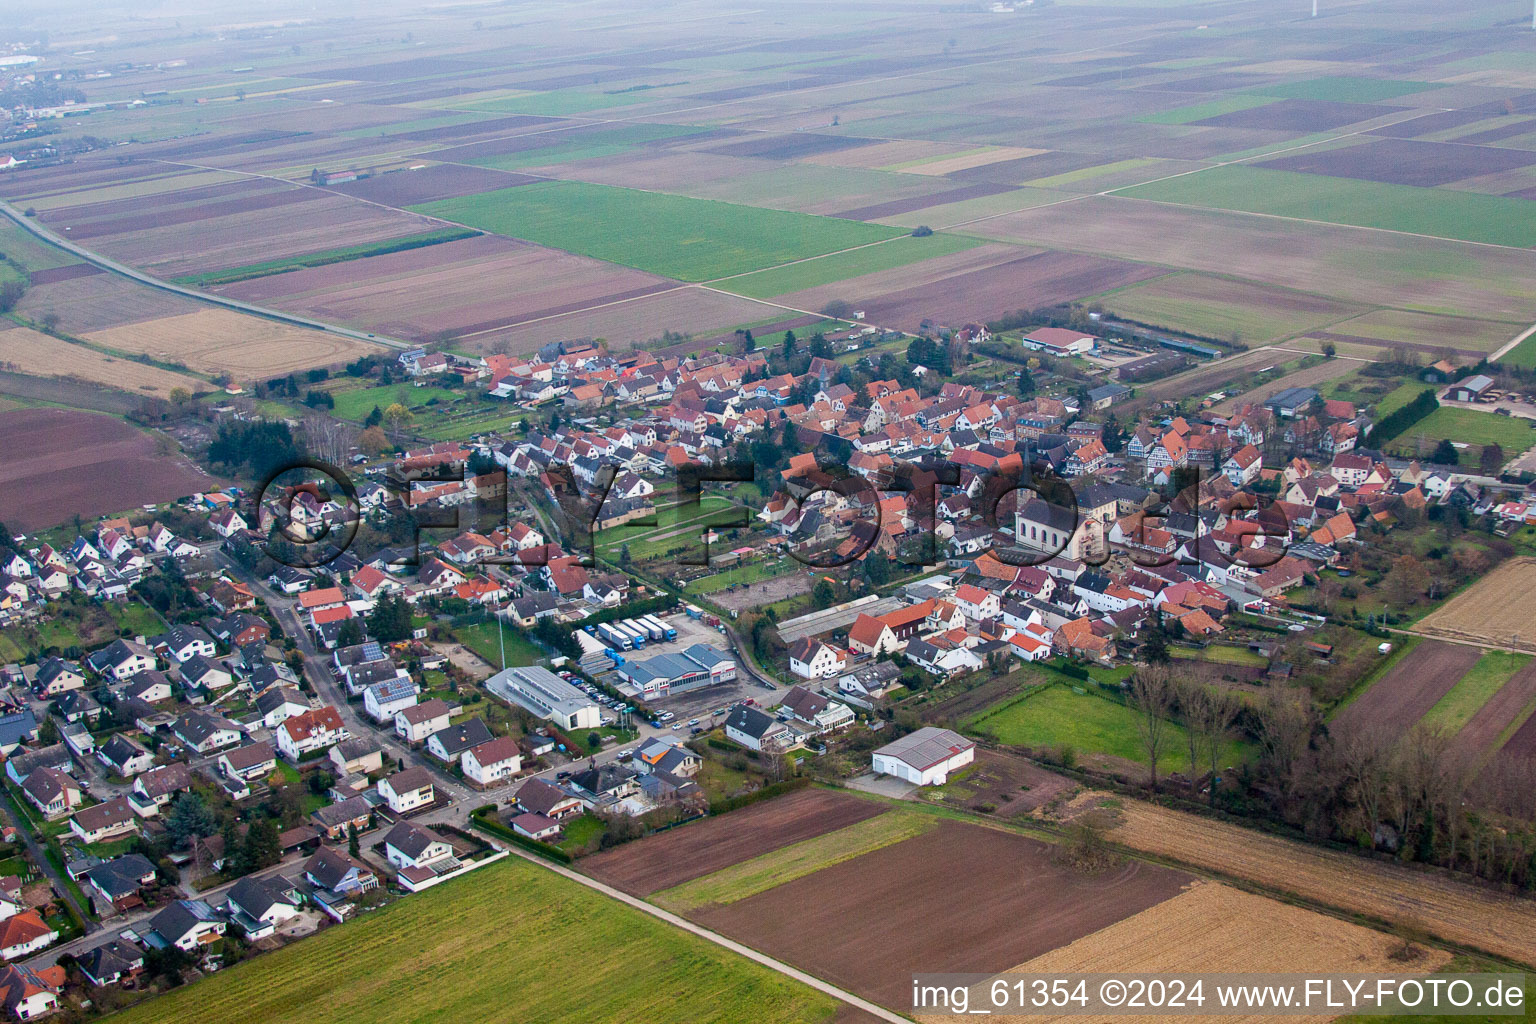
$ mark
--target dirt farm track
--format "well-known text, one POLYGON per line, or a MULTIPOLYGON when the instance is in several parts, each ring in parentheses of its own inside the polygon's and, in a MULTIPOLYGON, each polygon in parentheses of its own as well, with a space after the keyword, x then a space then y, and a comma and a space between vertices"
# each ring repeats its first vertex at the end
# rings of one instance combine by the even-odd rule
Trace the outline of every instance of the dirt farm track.
POLYGON ((1419 622, 1416 631, 1425 634, 1485 643, 1536 652, 1536 558, 1522 557, 1509 560, 1419 622))
POLYGON ((0 413, 0 433, 7 441, 0 455, 0 519, 12 530, 30 530, 62 523, 76 514, 89 518, 143 504, 175 500, 209 487, 213 480, 181 459, 158 456, 153 438, 110 416, 44 407, 0 413))

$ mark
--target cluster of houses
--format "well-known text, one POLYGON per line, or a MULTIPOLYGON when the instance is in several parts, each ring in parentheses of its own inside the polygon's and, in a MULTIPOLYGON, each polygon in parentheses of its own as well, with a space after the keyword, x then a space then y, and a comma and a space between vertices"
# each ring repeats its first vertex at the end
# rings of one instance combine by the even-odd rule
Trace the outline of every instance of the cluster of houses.
POLYGON ((127 519, 106 519, 98 525, 94 537, 80 536, 62 552, 45 542, 23 551, 19 545, 0 549, 0 628, 44 616, 52 604, 74 591, 91 598, 109 600, 126 598, 129 588, 149 574, 156 563, 172 558, 183 561, 201 556, 201 548, 191 540, 178 536, 160 522, 133 527, 127 519))

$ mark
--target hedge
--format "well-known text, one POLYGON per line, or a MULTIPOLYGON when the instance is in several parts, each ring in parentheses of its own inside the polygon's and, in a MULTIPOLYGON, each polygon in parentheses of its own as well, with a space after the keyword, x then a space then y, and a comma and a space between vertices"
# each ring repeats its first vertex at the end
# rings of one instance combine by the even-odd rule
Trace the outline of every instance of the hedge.
POLYGON ((710 803, 708 811, 712 814, 722 814, 742 808, 763 800, 771 799, 808 786, 811 780, 803 776, 768 785, 752 792, 710 803))
MULTIPOLYGON (((566 865, 573 863, 572 856, 560 848, 525 836, 491 818, 484 816, 479 809, 471 815, 472 823, 481 830, 509 841, 547 859, 566 865)), ((493 809, 495 805, 488 805, 493 809)))
POLYGON ((1426 388, 1410 402, 1385 417, 1375 425, 1370 436, 1371 443, 1379 448, 1400 435, 1435 411, 1439 406, 1434 389, 1426 388))

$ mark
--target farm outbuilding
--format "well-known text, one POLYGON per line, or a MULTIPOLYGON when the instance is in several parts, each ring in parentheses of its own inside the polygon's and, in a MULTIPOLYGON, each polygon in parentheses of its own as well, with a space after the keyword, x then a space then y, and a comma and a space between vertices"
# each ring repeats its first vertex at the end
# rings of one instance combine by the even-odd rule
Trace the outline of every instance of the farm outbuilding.
POLYGON ((942 785, 947 781, 949 773, 972 762, 975 755, 975 743, 950 730, 929 726, 920 729, 874 751, 872 755, 872 768, 875 773, 891 775, 916 785, 942 785))

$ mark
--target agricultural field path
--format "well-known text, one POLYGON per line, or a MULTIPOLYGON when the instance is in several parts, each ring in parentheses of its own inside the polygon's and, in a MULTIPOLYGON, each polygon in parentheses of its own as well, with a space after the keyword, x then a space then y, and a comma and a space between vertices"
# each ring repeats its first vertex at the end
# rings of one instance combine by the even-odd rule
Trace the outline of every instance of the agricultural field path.
POLYGON ((63 249, 102 269, 156 289, 181 295, 211 305, 224 307, 238 312, 312 329, 390 348, 406 350, 416 346, 403 341, 336 325, 307 317, 283 312, 177 285, 105 257, 55 234, 21 213, 8 203, 0 201, 0 213, 43 241, 63 249))
POLYGON ((670 912, 568 868, 547 861, 517 847, 509 847, 510 852, 532 863, 549 870, 720 946, 840 1000, 878 1019, 895 1024, 908 1024, 907 1019, 856 995, 670 912))

